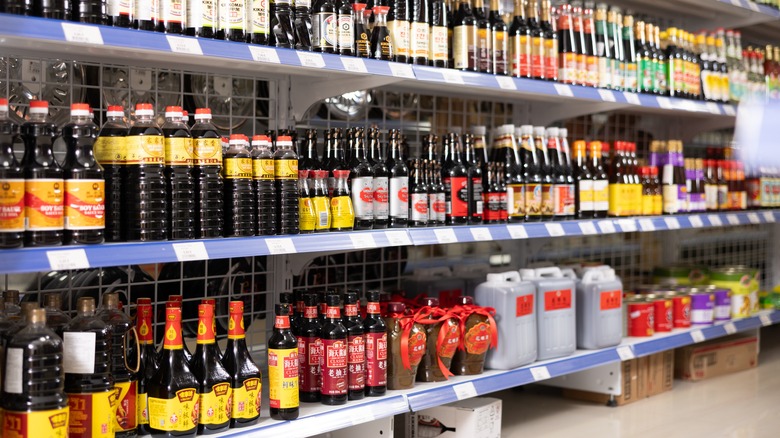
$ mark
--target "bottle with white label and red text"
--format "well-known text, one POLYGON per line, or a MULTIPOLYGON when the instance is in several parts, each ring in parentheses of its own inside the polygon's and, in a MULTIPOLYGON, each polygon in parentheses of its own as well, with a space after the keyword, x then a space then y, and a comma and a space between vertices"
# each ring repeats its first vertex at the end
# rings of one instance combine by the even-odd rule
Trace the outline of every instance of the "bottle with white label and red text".
POLYGON ((445 188, 446 216, 445 223, 448 225, 464 225, 468 223, 468 172, 461 159, 461 148, 459 135, 455 133, 450 133, 445 137, 442 169, 441 173, 445 188))
POLYGON ((246 6, 248 15, 247 24, 248 29, 247 36, 247 42, 259 45, 268 45, 270 41, 270 15, 271 13, 269 0, 246 0, 246 6))
POLYGON ((336 6, 331 0, 321 0, 312 5, 312 26, 311 30, 312 38, 312 49, 314 52, 335 53, 338 43, 337 15, 336 6))
POLYGON ((405 228, 408 222, 409 182, 409 170, 405 162, 406 161, 401 149, 400 136, 400 131, 396 129, 391 129, 388 134, 389 138, 389 156, 386 162, 386 165, 390 173, 389 186, 389 205, 390 217, 389 228, 405 228))
POLYGON ((354 229, 359 230, 372 229, 374 220, 373 213, 373 170, 367 158, 367 153, 363 137, 363 128, 357 128, 353 133, 351 141, 352 143, 352 157, 348 164, 350 169, 351 191, 355 216, 354 229))
POLYGON ((367 309, 366 307, 366 316, 362 321, 365 339, 365 353, 366 365, 365 392, 366 396, 381 396, 386 393, 387 385, 387 330, 385 322, 381 315, 380 300, 380 290, 366 291, 367 309))
POLYGON ((355 52, 355 20, 352 3, 348 0, 338 0, 336 5, 337 21, 337 42, 336 53, 345 56, 354 56, 355 52))
POLYGON ((428 225, 429 217, 429 190, 424 175, 424 164, 422 159, 416 159, 411 162, 411 175, 409 179, 409 196, 410 200, 409 205, 409 227, 424 227, 428 225))
POLYGON ((369 163, 372 167, 373 176, 372 187, 373 200, 372 204, 374 224, 374 229, 384 229, 388 227, 389 219, 389 181, 390 173, 386 165, 379 138, 379 129, 374 127, 369 129, 368 136, 368 143, 369 163))
POLYGON ((248 15, 247 11, 251 4, 248 5, 246 0, 219 0, 218 13, 218 29, 217 38, 233 41, 246 42, 249 28, 247 22, 248 15))
POLYGON ((195 36, 203 38, 215 38, 218 26, 218 16, 219 0, 188 0, 186 6, 186 28, 185 33, 190 36, 195 36))
POLYGON ((321 370, 322 376, 320 392, 321 392, 321 403, 328 405, 340 405, 346 403, 348 396, 348 333, 341 320, 340 300, 338 295, 326 295, 326 313, 320 336, 323 346, 323 353, 320 357, 321 370))
POLYGON ((22 246, 23 240, 25 217, 25 184, 23 171, 13 151, 14 143, 19 142, 19 126, 8 117, 8 100, 3 98, 0 101, 0 213, 0 248, 12 248, 22 246))

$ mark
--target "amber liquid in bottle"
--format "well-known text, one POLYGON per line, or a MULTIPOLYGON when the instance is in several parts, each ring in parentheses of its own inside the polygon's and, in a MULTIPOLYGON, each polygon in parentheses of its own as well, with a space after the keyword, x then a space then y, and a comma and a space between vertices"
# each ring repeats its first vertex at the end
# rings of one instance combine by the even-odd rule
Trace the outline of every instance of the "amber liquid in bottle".
POLYGON ((222 363, 230 376, 231 386, 233 390, 233 402, 231 412, 230 428, 237 428, 254 425, 258 420, 260 415, 261 387, 261 374, 259 368, 251 357, 248 350, 245 337, 243 317, 244 307, 243 301, 230 301, 229 306, 229 319, 228 342, 222 358, 222 363))
POLYGON ((224 225, 222 192, 224 184, 221 174, 222 164, 222 150, 220 136, 215 125, 211 121, 211 110, 198 108, 195 117, 196 123, 192 126, 191 131, 193 146, 193 179, 195 191, 195 233, 197 238, 214 238, 223 236, 224 225))

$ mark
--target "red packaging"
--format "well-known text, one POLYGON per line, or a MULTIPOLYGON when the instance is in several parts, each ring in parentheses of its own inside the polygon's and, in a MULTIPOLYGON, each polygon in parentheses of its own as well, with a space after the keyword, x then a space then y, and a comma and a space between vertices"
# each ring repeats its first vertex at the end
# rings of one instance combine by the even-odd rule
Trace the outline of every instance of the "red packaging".
POLYGON ((366 362, 365 342, 364 335, 359 336, 350 336, 348 339, 348 372, 349 370, 348 386, 350 390, 363 390, 365 386, 366 362))
POLYGON ((673 324, 673 328, 688 328, 691 326, 690 309, 691 311, 690 297, 683 295, 673 295, 671 298, 672 302, 673 324))
POLYGON ((653 301, 655 322, 654 326, 655 332, 671 332, 673 325, 673 319, 672 300, 664 298, 660 298, 653 301))
POLYGON ((322 386, 320 391, 322 395, 337 396, 347 394, 348 385, 347 378, 348 352, 347 343, 342 339, 326 339, 321 341, 323 345, 323 354, 321 360, 322 379, 321 382, 322 386))
POLYGON ((321 340, 317 337, 298 337, 299 376, 299 390, 303 392, 319 392, 321 383, 320 367, 320 363, 323 353, 323 345, 321 340))
POLYGON ((387 382, 387 333, 365 333, 366 341, 365 350, 366 362, 366 386, 376 387, 377 386, 386 386, 387 382))
POLYGON ((634 302, 627 305, 628 317, 628 336, 635 337, 646 337, 654 335, 655 304, 651 302, 634 302))
POLYGON ((443 180, 445 187, 445 191, 449 196, 446 197, 450 200, 447 206, 447 216, 456 217, 468 217, 468 198, 467 177, 448 177, 443 180))

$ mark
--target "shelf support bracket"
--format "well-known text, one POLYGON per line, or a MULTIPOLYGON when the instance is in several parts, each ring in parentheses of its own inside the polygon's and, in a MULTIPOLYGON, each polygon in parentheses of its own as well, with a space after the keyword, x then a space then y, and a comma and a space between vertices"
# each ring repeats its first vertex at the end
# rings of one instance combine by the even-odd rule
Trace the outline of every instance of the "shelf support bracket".
POLYGON ((356 76, 316 79, 309 77, 293 77, 290 81, 291 116, 297 121, 302 121, 311 106, 323 99, 354 91, 379 87, 398 82, 403 79, 390 76, 368 75, 357 77, 356 76))

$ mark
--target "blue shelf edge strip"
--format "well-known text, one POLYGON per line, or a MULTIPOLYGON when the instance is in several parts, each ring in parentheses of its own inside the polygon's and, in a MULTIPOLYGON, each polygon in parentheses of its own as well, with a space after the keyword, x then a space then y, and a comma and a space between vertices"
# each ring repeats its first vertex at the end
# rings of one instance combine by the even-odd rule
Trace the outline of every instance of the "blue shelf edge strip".
POLYGON ((751 212, 699 214, 662 217, 616 218, 554 222, 424 228, 374 230, 279 236, 153 242, 120 243, 0 250, 0 274, 91 268, 137 264, 170 262, 330 251, 344 251, 414 245, 423 245, 573 236, 582 236, 632 232, 649 232, 774 223, 780 214, 780 209, 751 212))

